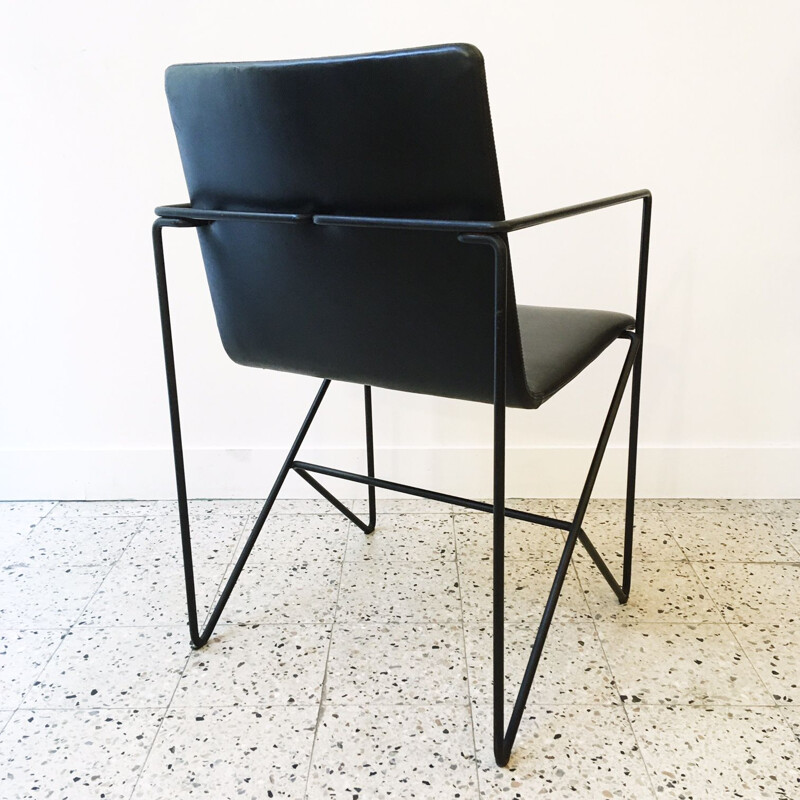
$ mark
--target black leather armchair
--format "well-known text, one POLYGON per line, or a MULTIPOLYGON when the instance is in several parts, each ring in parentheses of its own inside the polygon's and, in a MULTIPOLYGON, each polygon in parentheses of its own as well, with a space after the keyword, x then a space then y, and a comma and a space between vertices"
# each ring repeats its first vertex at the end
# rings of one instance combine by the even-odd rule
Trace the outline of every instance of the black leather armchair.
POLYGON ((494 514, 494 741, 497 764, 506 765, 576 542, 582 543, 622 603, 630 592, 637 435, 651 199, 646 189, 509 221, 504 217, 481 52, 469 45, 446 45, 412 50, 290 62, 179 65, 167 69, 166 87, 191 203, 158 207, 153 233, 170 406, 191 638, 195 648, 207 643, 289 471, 294 470, 367 534, 375 528, 375 486, 494 514), (202 632, 198 626, 184 467, 162 239, 163 227, 196 227, 222 342, 229 356, 240 364, 317 376, 323 382, 218 602, 202 632), (627 354, 573 520, 565 521, 505 508, 505 408, 538 408, 619 338, 627 344, 627 354), (507 235, 517 230, 639 199, 643 206, 636 316, 610 311, 525 306, 516 304, 507 235), (374 477, 371 386, 494 404, 494 503, 488 504, 374 477), (504 622, 503 547, 506 516, 567 531, 566 542, 508 728, 504 718, 504 622), (617 581, 583 530, 583 518, 630 372, 633 382, 622 582, 617 581), (365 476, 297 460, 298 451, 332 379, 363 384, 365 397, 367 468, 365 476), (323 486, 314 475, 348 479, 369 486, 369 518, 361 520, 323 486))

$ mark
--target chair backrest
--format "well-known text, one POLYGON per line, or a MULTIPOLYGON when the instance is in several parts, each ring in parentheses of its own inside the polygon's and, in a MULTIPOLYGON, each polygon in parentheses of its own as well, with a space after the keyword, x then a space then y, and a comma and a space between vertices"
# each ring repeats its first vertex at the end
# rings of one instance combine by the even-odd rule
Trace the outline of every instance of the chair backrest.
MULTIPOLYGON (((481 52, 469 45, 447 45, 406 51, 288 62, 176 65, 166 71, 166 90, 192 205, 198 208, 491 221, 504 216, 481 52)), ((490 248, 460 243, 453 233, 367 229, 225 220, 197 229, 222 342, 232 360, 245 364, 396 389, 492 402, 493 258, 490 248)), ((513 287, 509 297, 509 405, 527 405, 513 287)))

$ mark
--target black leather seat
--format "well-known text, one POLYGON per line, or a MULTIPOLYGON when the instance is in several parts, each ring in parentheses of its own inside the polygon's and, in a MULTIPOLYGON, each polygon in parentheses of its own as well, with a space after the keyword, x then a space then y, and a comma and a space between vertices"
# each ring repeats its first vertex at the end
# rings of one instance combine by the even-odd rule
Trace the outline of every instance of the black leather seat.
POLYGON ((520 305, 517 309, 522 343, 523 361, 527 385, 535 407, 539 406, 574 378, 624 332, 635 327, 634 317, 622 313, 596 310, 527 306, 520 305))
POLYGON ((166 88, 191 203, 158 207, 153 234, 170 409, 191 641, 198 648, 210 638, 288 473, 293 470, 367 534, 376 528, 376 486, 493 513, 494 583, 494 746, 499 765, 507 762, 576 542, 583 545, 622 603, 630 591, 637 432, 651 202, 650 192, 642 190, 512 220, 505 219, 481 53, 474 46, 456 44, 385 53, 283 62, 178 65, 167 69, 166 88), (197 231, 221 340, 231 358, 242 365, 313 375, 323 381, 219 600, 202 631, 198 622, 181 432, 162 235, 164 227, 192 227, 197 231), (618 339, 628 351, 573 519, 560 520, 505 507, 505 408, 538 408, 618 339), (643 203, 636 313, 516 305, 508 239, 513 231, 639 199, 643 203), (485 503, 375 477, 371 386, 493 404, 493 503, 485 503), (507 731, 504 720, 504 536, 506 516, 566 531, 565 545, 507 731), (622 583, 617 582, 581 525, 628 378, 633 373, 622 583), (366 435, 366 475, 297 460, 297 454, 332 379, 364 384, 366 435), (313 476, 341 477, 368 486, 369 518, 362 521, 313 476))

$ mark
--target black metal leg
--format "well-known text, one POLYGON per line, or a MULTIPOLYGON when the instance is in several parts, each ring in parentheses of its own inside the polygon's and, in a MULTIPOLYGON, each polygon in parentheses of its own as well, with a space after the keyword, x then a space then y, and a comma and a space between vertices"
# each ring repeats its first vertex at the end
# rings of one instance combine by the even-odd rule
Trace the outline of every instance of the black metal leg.
POLYGON ((494 753, 497 763, 503 765, 509 760, 504 748, 505 711, 504 692, 504 555, 505 498, 505 430, 506 408, 506 339, 507 275, 508 251, 504 240, 496 239, 493 245, 495 253, 494 373, 493 470, 493 734, 494 753))
MULTIPOLYGON (((368 489, 368 519, 366 523, 346 506, 318 481, 310 475, 301 462, 296 462, 290 467, 322 496, 365 533, 373 533, 376 523, 376 510, 375 485, 370 485, 368 489)), ((369 477, 374 478, 374 449, 372 419, 371 386, 364 386, 365 401, 366 441, 367 471, 369 477)))
MULTIPOLYGON (((197 641, 192 640, 195 647, 201 647, 208 641, 216 625, 253 548, 292 465, 330 384, 330 380, 325 379, 322 383, 290 450, 233 569, 219 599, 210 616, 203 632, 197 641)), ((189 539, 188 515, 187 526, 181 532, 187 544, 189 539)), ((191 582, 193 592, 193 577, 187 568, 187 593, 191 582)))
POLYGON ((626 496, 622 591, 625 599, 620 602, 626 602, 630 593, 632 580, 632 566, 633 536, 638 439, 639 407, 641 383, 642 359, 641 341, 633 369, 631 399, 626 496))
POLYGON ((323 380, 321 385, 249 536, 218 601, 212 611, 202 632, 199 627, 191 543, 191 538, 185 470, 174 355, 162 235, 162 227, 187 227, 177 221, 158 219, 153 227, 153 241, 168 394, 180 525, 190 633, 190 638, 193 646, 198 649, 207 643, 217 623, 260 533, 283 483, 296 458, 298 452, 330 384, 330 380, 323 380))
POLYGON ((549 595, 512 713, 501 751, 502 760, 497 762, 501 767, 507 763, 517 733, 556 608, 574 549, 577 540, 582 531, 582 524, 613 426, 624 392, 630 372, 638 352, 638 340, 632 337, 631 345, 616 387, 611 403, 576 510, 549 595))
POLYGON ((649 194, 643 198, 639 259, 639 274, 636 307, 636 332, 639 342, 639 349, 633 370, 630 418, 628 464, 626 495, 625 530, 622 589, 626 599, 630 594, 632 575, 632 559, 636 472, 637 464, 639 413, 642 369, 642 356, 644 337, 646 291, 649 256, 652 206, 652 198, 649 194))
MULTIPOLYGON (((372 414, 372 398, 370 386, 364 386, 365 408, 366 444, 367 474, 370 478, 375 476, 374 455, 373 421, 372 414)), ((368 488, 368 520, 367 527, 364 532, 369 533, 374 531, 376 524, 376 505, 375 486, 371 484, 368 488)))
MULTIPOLYGON (((506 281, 508 258, 507 244, 502 237, 463 236, 461 240, 491 245, 495 256, 494 401, 493 522, 493 739, 495 759, 499 766, 505 766, 508 762, 570 563, 576 541, 581 540, 620 599, 625 594, 582 529, 583 520, 631 371, 635 363, 639 364, 640 336, 629 332, 630 345, 590 467, 567 538, 507 729, 504 722, 505 695, 504 690, 504 552, 505 487, 506 319, 507 292, 506 281)), ((632 544, 632 534, 626 533, 626 559, 632 544)), ((629 505, 632 501, 631 477, 635 470, 634 456, 634 471, 629 470, 629 505)), ((638 415, 638 392, 633 405, 638 415)))

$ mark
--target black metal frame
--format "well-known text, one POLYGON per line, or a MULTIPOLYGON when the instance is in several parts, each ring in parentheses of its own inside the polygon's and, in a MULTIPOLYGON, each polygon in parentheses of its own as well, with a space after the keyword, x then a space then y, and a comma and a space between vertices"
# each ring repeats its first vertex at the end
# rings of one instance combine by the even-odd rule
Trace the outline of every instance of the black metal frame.
POLYGON ((157 208, 153 239, 166 370, 191 641, 195 649, 207 644, 290 470, 299 475, 365 533, 374 531, 376 520, 375 487, 493 513, 493 565, 494 753, 499 766, 507 765, 576 543, 580 541, 622 604, 627 601, 631 586, 634 505, 645 303, 652 201, 650 191, 642 190, 530 216, 496 222, 406 219, 205 210, 182 204, 157 208), (494 366, 493 503, 485 503, 375 478, 371 388, 365 385, 367 475, 362 475, 295 459, 331 381, 324 379, 217 603, 200 632, 195 591, 188 504, 162 234, 163 227, 197 227, 228 219, 249 220, 276 224, 308 224, 429 230, 455 233, 461 242, 491 247, 494 255, 494 366), (565 521, 505 507, 506 328, 509 257, 506 233, 635 200, 643 200, 635 323, 635 329, 621 334, 630 344, 572 521, 565 521), (504 678, 504 526, 506 517, 568 531, 567 537, 507 729, 505 725, 504 678), (631 370, 633 374, 629 439, 622 585, 619 584, 581 526, 631 370), (318 482, 311 473, 330 476, 367 485, 369 494, 369 517, 365 523, 318 482))

